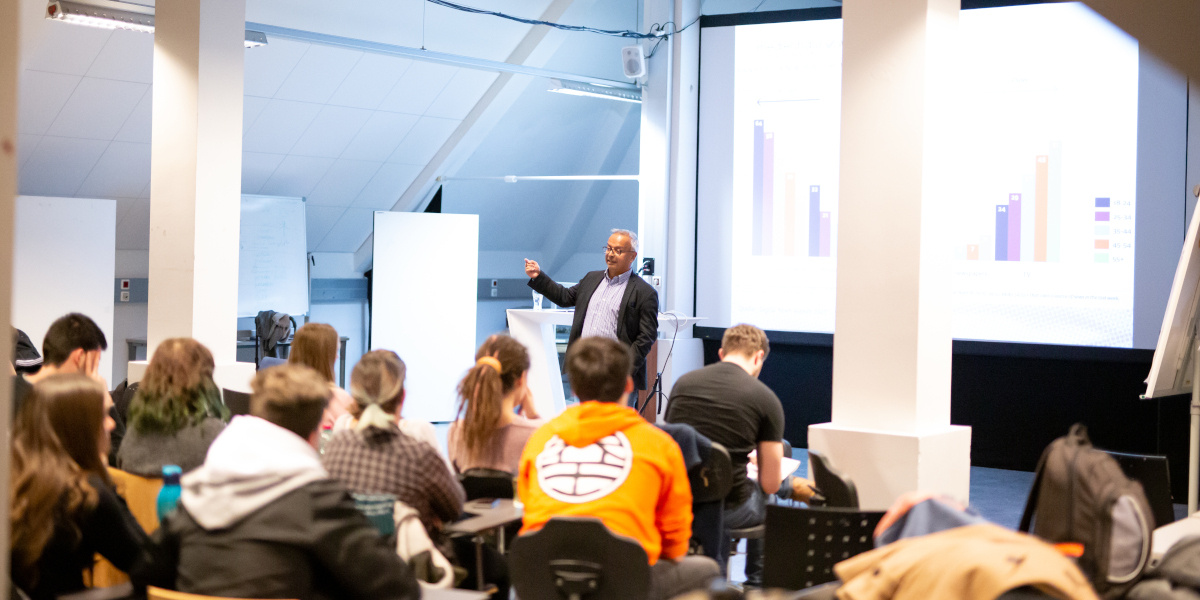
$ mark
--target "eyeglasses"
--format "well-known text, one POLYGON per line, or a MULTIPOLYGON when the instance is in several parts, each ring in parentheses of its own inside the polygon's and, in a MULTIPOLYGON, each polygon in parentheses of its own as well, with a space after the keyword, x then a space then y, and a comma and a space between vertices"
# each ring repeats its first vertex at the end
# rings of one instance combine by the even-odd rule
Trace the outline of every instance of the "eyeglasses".
POLYGON ((632 252, 632 249, 616 248, 607 245, 603 248, 605 255, 610 253, 618 257, 627 252, 632 252))

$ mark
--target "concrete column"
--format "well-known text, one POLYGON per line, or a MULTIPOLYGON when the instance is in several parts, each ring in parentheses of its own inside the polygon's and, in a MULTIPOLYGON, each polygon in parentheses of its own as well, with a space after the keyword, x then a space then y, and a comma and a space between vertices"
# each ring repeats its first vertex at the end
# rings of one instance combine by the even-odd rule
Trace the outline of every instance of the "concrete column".
POLYGON ((885 509, 900 493, 915 490, 942 492, 966 501, 969 493, 970 428, 950 426, 951 329, 947 234, 949 197, 954 191, 953 136, 955 106, 952 82, 959 9, 958 0, 846 0, 843 8, 844 32, 836 313, 833 376, 832 423, 810 426, 809 447, 824 453, 855 480, 864 509, 885 509))
MULTIPOLYGON (((660 311, 674 310, 686 315, 694 315, 696 159, 699 82, 700 26, 696 23, 685 31, 659 43, 647 66, 647 74, 642 91, 640 153, 639 226, 642 245, 641 256, 656 258, 660 311)), ((660 343, 659 371, 663 373, 662 390, 668 394, 679 375, 703 366, 703 346, 688 327, 679 332, 667 365, 669 338, 660 343)), ((700 16, 700 0, 647 0, 644 6, 643 23, 674 21, 680 29, 700 16)), ((643 41, 647 54, 656 46, 658 40, 643 41)))
MULTIPOLYGON (((17 105, 18 101, 20 0, 0 0, 0 331, 9 332, 11 327, 13 240, 13 225, 18 166, 17 159, 17 105)), ((4 444, 6 450, 0 454, 0 514, 9 514, 10 495, 9 482, 10 462, 9 443, 4 444)), ((12 387, 8 380, 9 367, 5 366, 4 384, 0 384, 0 430, 7 440, 10 431, 11 397, 12 387)), ((10 546, 9 527, 0 527, 0 547, 3 554, 0 558, 0 581, 9 581, 10 571, 9 550, 10 546)), ((8 342, 0 344, 0 364, 11 365, 12 344, 8 342)), ((10 586, 4 585, 0 591, 0 600, 7 600, 10 586)))
MULTIPOLYGON (((199 340, 212 351, 217 365, 217 384, 243 390, 253 373, 252 363, 235 363, 240 203, 245 0, 174 0, 156 6, 152 127, 152 165, 147 336, 150 354, 166 338, 189 336, 199 340)), ((140 367, 131 364, 130 381, 140 379, 140 367)))

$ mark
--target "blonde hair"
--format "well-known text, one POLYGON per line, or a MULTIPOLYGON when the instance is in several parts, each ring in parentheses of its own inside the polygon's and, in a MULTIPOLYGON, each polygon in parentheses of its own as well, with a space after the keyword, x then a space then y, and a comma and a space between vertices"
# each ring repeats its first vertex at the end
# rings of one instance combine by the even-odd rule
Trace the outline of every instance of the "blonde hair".
POLYGON ((769 342, 765 333, 762 329, 748 324, 739 324, 727 329, 723 336, 721 348, 726 355, 736 353, 747 357, 751 357, 760 350, 764 351, 764 361, 770 350, 769 342))
POLYGON ((356 402, 349 407, 349 412, 357 419, 361 417, 363 410, 372 403, 379 405, 382 410, 388 413, 394 413, 401 400, 406 373, 406 366, 397 354, 390 350, 373 350, 363 355, 355 366, 351 375, 351 387, 350 392, 356 402))
POLYGON ((337 330, 328 324, 310 322, 300 327, 297 331, 292 342, 288 363, 303 365, 314 370, 325 379, 327 383, 335 382, 333 365, 337 358, 338 344, 339 340, 337 330))

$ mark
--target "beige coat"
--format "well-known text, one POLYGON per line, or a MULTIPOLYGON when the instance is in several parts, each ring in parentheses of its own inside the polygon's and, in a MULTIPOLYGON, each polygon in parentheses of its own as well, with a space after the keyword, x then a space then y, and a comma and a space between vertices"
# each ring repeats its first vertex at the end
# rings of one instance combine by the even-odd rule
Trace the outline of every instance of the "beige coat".
POLYGON ((1084 576, 1070 559, 1063 556, 1052 546, 1029 535, 1010 531, 991 524, 980 524, 956 528, 924 536, 904 539, 838 563, 834 570, 844 584, 837 592, 838 600, 955 600, 966 599, 993 600, 1006 591, 1031 584, 1055 597, 1067 600, 1097 600, 1097 596, 1084 576))

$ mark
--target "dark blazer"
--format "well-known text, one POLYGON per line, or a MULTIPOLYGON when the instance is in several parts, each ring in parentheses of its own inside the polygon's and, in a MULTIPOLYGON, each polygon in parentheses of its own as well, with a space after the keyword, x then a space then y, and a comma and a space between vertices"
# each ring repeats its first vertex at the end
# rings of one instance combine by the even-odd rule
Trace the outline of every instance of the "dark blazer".
MULTIPOLYGON (((656 290, 634 272, 627 283, 617 316, 617 339, 631 348, 634 358, 632 377, 638 390, 647 389, 646 357, 657 337, 658 325, 658 298, 656 290)), ((575 286, 567 288, 557 283, 543 272, 528 282, 529 286, 560 307, 576 307, 568 345, 568 349, 581 335, 590 298, 604 278, 605 270, 588 272, 575 286)))

